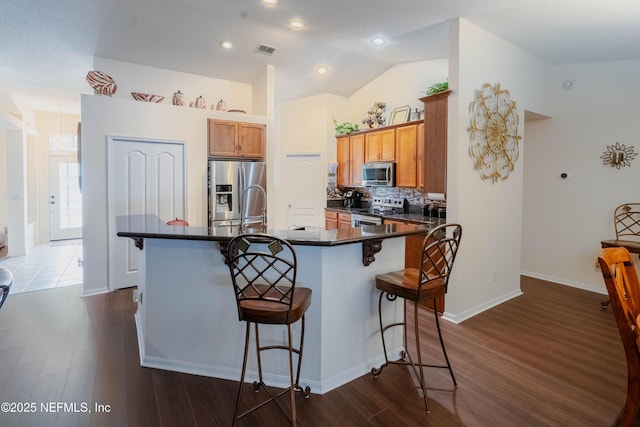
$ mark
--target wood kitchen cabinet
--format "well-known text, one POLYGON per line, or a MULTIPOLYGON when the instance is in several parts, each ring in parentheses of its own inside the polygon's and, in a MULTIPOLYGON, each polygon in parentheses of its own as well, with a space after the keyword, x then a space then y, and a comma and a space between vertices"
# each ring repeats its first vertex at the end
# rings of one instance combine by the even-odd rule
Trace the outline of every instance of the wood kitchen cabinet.
POLYGON ((418 124, 417 129, 416 156, 417 157, 416 164, 416 187, 420 189, 424 189, 424 148, 424 140, 425 126, 423 121, 422 123, 418 124))
POLYGON ((352 228, 351 223, 351 214, 342 212, 338 212, 338 229, 343 229, 347 228, 348 229, 352 228))
POLYGON ((336 180, 338 186, 362 186, 362 166, 364 162, 364 143, 365 139, 364 134, 355 134, 351 135, 341 136, 337 138, 337 159, 338 167, 336 180))
POLYGON ((337 229, 338 227, 338 213, 335 211, 327 211, 329 210, 325 211, 325 228, 328 229, 337 229))
POLYGON ((396 153, 395 152, 396 140, 395 129, 393 128, 381 130, 370 131, 365 134, 365 163, 371 162, 388 161, 394 161, 396 153))
POLYGON ((396 187, 408 187, 415 188, 417 185, 417 154, 418 132, 418 124, 399 127, 395 129, 396 167, 396 187))
POLYGON ((325 229, 338 229, 351 228, 351 215, 350 213, 327 210, 325 213, 325 229))
POLYGON ((248 123, 208 119, 208 155, 211 157, 234 158, 243 158, 260 160, 264 159, 265 149, 265 140, 266 126, 262 124, 248 123))
POLYGON ((447 146, 447 128, 448 106, 448 98, 450 91, 443 92, 425 97, 420 99, 424 104, 424 156, 422 168, 424 175, 424 180, 423 193, 446 193, 447 146))
POLYGON ((424 121, 414 121, 387 127, 382 129, 368 130, 348 135, 337 137, 337 158, 338 168, 336 180, 339 187, 362 186, 361 170, 363 163, 385 161, 396 162, 396 186, 422 189, 423 185, 424 169, 423 157, 424 149, 424 121))

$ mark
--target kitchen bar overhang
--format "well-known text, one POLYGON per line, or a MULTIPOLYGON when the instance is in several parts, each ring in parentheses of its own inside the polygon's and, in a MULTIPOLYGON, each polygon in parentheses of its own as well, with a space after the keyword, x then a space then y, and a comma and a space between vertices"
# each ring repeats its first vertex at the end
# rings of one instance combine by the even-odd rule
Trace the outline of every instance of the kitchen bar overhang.
POLYGON ((226 257, 226 245, 232 238, 244 233, 265 233, 285 239, 294 245, 309 246, 336 246, 357 243, 362 243, 362 262, 366 266, 375 261, 375 254, 380 251, 384 239, 420 234, 427 234, 430 228, 428 225, 392 224, 370 225, 346 229, 334 229, 328 230, 324 228, 308 226, 282 230, 275 230, 259 225, 243 227, 237 226, 202 227, 192 226, 169 226, 155 215, 131 215, 116 217, 117 236, 127 237, 133 240, 137 248, 144 249, 144 238, 192 240, 202 240, 218 242, 222 253, 226 257))

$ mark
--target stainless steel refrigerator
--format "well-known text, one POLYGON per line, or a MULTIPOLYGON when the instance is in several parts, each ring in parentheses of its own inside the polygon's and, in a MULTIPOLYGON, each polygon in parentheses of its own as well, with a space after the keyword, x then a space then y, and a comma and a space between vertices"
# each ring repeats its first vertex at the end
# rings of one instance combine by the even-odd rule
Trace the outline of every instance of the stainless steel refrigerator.
POLYGON ((242 219, 244 224, 264 222, 266 225, 266 210, 267 206, 266 189, 266 163, 262 162, 234 161, 224 161, 210 160, 208 168, 209 214, 209 226, 239 225, 242 219))

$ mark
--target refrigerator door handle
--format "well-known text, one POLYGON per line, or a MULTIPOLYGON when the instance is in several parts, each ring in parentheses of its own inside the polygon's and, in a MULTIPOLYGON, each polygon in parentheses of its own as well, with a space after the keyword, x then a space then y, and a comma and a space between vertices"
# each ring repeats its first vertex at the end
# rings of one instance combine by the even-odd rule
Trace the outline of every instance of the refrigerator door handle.
POLYGON ((243 172, 242 167, 238 167, 238 177, 237 175, 238 182, 238 189, 237 193, 238 197, 239 213, 240 222, 242 225, 244 210, 244 187, 243 172))

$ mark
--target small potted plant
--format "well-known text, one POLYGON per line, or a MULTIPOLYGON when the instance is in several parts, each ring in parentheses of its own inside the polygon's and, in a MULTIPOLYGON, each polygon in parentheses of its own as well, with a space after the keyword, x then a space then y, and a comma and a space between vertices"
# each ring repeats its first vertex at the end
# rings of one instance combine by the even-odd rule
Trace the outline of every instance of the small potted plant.
POLYGON ((449 89, 448 85, 448 81, 443 81, 445 82, 439 82, 432 85, 427 89, 427 95, 432 95, 443 92, 447 91, 449 89))
POLYGON ((383 126, 386 120, 382 115, 386 109, 386 102, 374 102, 373 106, 367 113, 367 117, 362 120, 362 124, 366 124, 371 129, 378 127, 383 126))
POLYGON ((335 118, 333 118, 333 122, 336 134, 337 135, 347 135, 351 133, 359 130, 359 126, 350 122, 344 122, 340 124, 339 124, 335 118))

